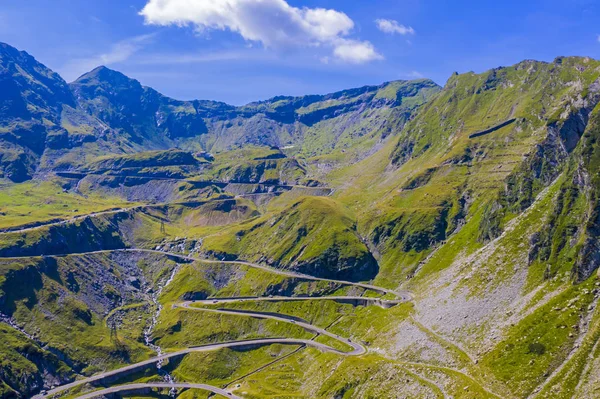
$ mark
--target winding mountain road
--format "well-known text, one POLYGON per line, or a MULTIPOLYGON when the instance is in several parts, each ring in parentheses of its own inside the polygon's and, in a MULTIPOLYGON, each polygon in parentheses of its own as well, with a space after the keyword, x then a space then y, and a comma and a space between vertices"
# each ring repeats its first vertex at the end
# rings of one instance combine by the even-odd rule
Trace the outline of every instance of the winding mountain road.
MULTIPOLYGON (((49 221, 41 222, 38 224, 32 225, 8 227, 0 229, 0 234, 15 233, 22 233, 39 229, 44 227, 65 225, 66 224, 72 223, 94 217, 132 211, 148 207, 151 205, 140 205, 124 208, 114 208, 80 215, 70 218, 62 220, 58 220, 54 219, 49 221)), ((156 204, 151 206, 157 206, 156 204)))
MULTIPOLYGON (((328 336, 351 347, 352 351, 346 352, 312 340, 288 338, 270 338, 236 341, 192 347, 154 357, 144 361, 75 381, 50 390, 46 394, 34 396, 35 399, 48 398, 65 391, 86 384, 96 382, 120 375, 126 375, 153 364, 166 360, 183 356, 191 353, 206 352, 229 348, 231 349, 266 346, 276 344, 310 346, 325 352, 329 352, 344 356, 357 356, 366 353, 366 349, 361 345, 320 328, 304 322, 296 320, 290 316, 232 310, 222 309, 207 309, 192 307, 193 301, 174 305, 181 308, 196 311, 201 311, 274 320, 297 325, 309 331, 328 336)), ((151 384, 139 384, 143 387, 151 387, 151 384)))
MULTIPOLYGON (((208 186, 212 185, 224 188, 229 185, 241 185, 245 186, 250 185, 258 185, 275 189, 282 189, 286 190, 297 189, 322 190, 328 190, 333 191, 332 188, 319 186, 309 186, 298 184, 279 184, 263 182, 240 182, 212 180, 198 180, 191 178, 166 177, 147 175, 131 175, 111 173, 108 171, 101 171, 97 172, 59 172, 54 174, 59 177, 81 179, 91 176, 102 177, 126 179, 155 180, 187 183, 192 184, 199 184, 208 186)), ((255 194, 268 194, 269 192, 257 193, 255 194)))
POLYGON ((197 304, 210 305, 217 304, 257 302, 287 302, 310 301, 321 301, 328 300, 340 302, 359 302, 370 303, 384 308, 388 308, 401 303, 406 302, 401 300, 387 300, 379 298, 352 296, 334 296, 316 297, 298 296, 294 297, 274 296, 267 297, 243 297, 209 298, 205 300, 192 301, 197 304))
MULTIPOLYGON (((24 225, 0 228, 0 234, 11 233, 22 233, 50 226, 58 226, 72 223, 94 217, 132 211, 136 210, 140 210, 153 207, 185 205, 195 205, 212 202, 220 202, 236 199, 234 198, 228 198, 219 200, 215 199, 205 201, 161 203, 137 205, 129 207, 113 208, 103 210, 79 215, 64 219, 52 219, 41 222, 24 225)), ((288 186, 280 186, 292 189, 298 189, 315 190, 320 189, 334 191, 330 188, 326 187, 313 187, 298 185, 290 185, 288 186)), ((273 194, 273 192, 267 192, 263 193, 249 193, 236 195, 236 197, 242 197, 260 195, 273 194)), ((245 184, 243 183, 226 183, 229 184, 245 184)), ((174 180, 172 179, 163 179, 166 180, 174 180)))
POLYGON ((23 233, 47 227, 58 226, 64 225, 91 218, 106 215, 113 215, 115 214, 152 208, 157 208, 169 205, 172 206, 198 206, 206 204, 210 202, 221 202, 234 200, 234 198, 228 198, 224 199, 217 199, 202 201, 161 203, 137 205, 128 207, 104 209, 104 210, 75 216, 65 219, 53 219, 33 224, 24 225, 0 228, 0 234, 17 233, 23 233))
MULTIPOLYGON (((346 352, 327 346, 317 347, 322 350, 335 353, 346 356, 358 356, 366 353, 365 347, 359 344, 354 342, 350 339, 345 339, 322 328, 310 324, 287 315, 266 313, 260 312, 242 310, 224 309, 211 309, 194 307, 195 301, 189 301, 174 305, 176 307, 188 310, 231 315, 252 317, 259 319, 265 319, 279 321, 296 325, 314 333, 327 336, 344 344, 352 347, 352 351, 346 352)), ((316 342, 310 341, 316 344, 316 342)))
MULTIPOLYGON (((396 296, 401 301, 412 301, 412 294, 407 291, 398 291, 365 283, 347 281, 316 277, 301 273, 286 270, 282 270, 272 267, 245 261, 229 261, 209 259, 168 252, 150 249, 128 248, 123 249, 103 250, 64 254, 48 255, 48 257, 59 257, 81 255, 105 254, 112 253, 148 253, 164 255, 188 261, 216 264, 242 265, 279 275, 313 281, 321 281, 334 283, 342 285, 359 287, 384 294, 388 294, 396 296)), ((20 256, 16 257, 0 257, 0 260, 21 259, 30 259, 40 256, 20 256)))
POLYGON ((164 252, 156 250, 136 249, 123 249, 124 252, 146 252, 164 254, 186 260, 191 261, 199 261, 204 263, 221 264, 242 265, 266 271, 274 274, 314 281, 321 281, 334 283, 343 285, 354 286, 371 290, 385 294, 390 294, 396 296, 404 301, 408 301, 412 300, 412 295, 406 291, 397 291, 390 289, 369 284, 349 281, 315 277, 313 276, 301 273, 278 269, 263 265, 245 261, 225 261, 200 258, 184 255, 174 253, 164 252))
POLYGON ((166 388, 171 389, 175 388, 193 389, 198 389, 208 391, 222 396, 227 398, 236 399, 242 399, 242 398, 222 389, 212 386, 204 384, 178 383, 169 384, 165 383, 138 383, 136 384, 129 384, 105 389, 86 394, 77 398, 80 399, 90 399, 116 393, 136 391, 151 388, 166 388))
POLYGON ((115 376, 128 374, 161 361, 179 357, 192 353, 207 352, 230 348, 230 349, 267 346, 275 344, 292 345, 301 345, 310 346, 325 352, 330 352, 343 355, 352 355, 354 351, 350 352, 344 352, 317 342, 305 339, 279 338, 267 338, 263 339, 259 339, 211 344, 195 347, 188 348, 175 352, 168 353, 140 362, 107 372, 97 374, 93 376, 75 381, 50 390, 46 394, 34 396, 35 399, 44 398, 48 398, 65 391, 85 384, 97 382, 115 376))
MULTIPOLYGON (((213 309, 197 307, 193 305, 202 305, 223 303, 256 302, 262 301, 271 302, 280 302, 326 300, 368 302, 383 307, 388 307, 413 299, 409 292, 399 292, 385 288, 363 283, 321 278, 294 272, 281 270, 266 266, 244 261, 220 261, 155 250, 141 249, 120 249, 116 250, 104 250, 68 255, 78 255, 112 253, 147 253, 165 255, 188 261, 197 261, 206 263, 242 265, 289 277, 315 281, 322 281, 351 286, 355 286, 386 294, 396 295, 398 300, 352 296, 312 297, 288 297, 214 298, 203 300, 178 303, 172 306, 189 311, 199 311, 278 321, 295 325, 317 334, 329 337, 353 349, 345 351, 311 340, 288 338, 269 338, 237 341, 203 345, 157 356, 150 359, 69 383, 53 389, 44 394, 35 396, 36 399, 49 398, 75 387, 129 374, 153 364, 169 359, 184 356, 191 353, 213 351, 228 348, 249 348, 276 344, 309 346, 325 352, 329 352, 344 356, 359 356, 366 353, 366 348, 360 344, 299 319, 288 315, 272 313, 232 309, 213 309)), ((131 390, 149 388, 191 388, 196 387, 229 397, 237 398, 230 393, 219 388, 201 384, 163 384, 144 383, 118 386, 80 396, 81 399, 98 397, 103 394, 115 393, 131 390)), ((19 259, 32 257, 0 258, 1 259, 19 259)), ((52 255, 58 257, 67 255, 52 255)))

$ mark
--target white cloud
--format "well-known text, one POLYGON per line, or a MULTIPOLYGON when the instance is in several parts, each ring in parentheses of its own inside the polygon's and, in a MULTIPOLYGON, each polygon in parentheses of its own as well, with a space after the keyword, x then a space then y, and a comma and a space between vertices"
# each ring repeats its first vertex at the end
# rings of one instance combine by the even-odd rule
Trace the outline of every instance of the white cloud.
POLYGON ((239 60, 261 60, 268 57, 263 51, 258 51, 248 48, 248 49, 236 51, 226 51, 203 53, 189 53, 185 54, 177 53, 155 53, 137 57, 131 63, 139 65, 167 65, 190 64, 199 64, 215 62, 239 60))
POLYGON ((107 66, 126 61, 132 56, 144 47, 144 45, 151 41, 155 34, 148 34, 133 37, 120 41, 112 45, 109 51, 86 58, 74 59, 70 61, 62 68, 59 71, 65 80, 70 81, 74 80, 83 74, 101 65, 107 66))
POLYGON ((341 60, 350 63, 359 64, 374 60, 380 60, 384 57, 378 53, 370 42, 365 42, 350 40, 342 40, 334 47, 334 55, 341 60))
MULTIPOLYGON (((327 47, 333 49, 334 56, 348 53, 348 36, 354 27, 354 22, 344 13, 333 9, 313 8, 299 8, 291 6, 284 0, 149 0, 140 13, 148 24, 164 26, 176 25, 181 27, 192 26, 199 32, 211 30, 228 30, 238 34, 248 41, 261 43, 264 47, 276 49, 285 49, 293 47, 327 47)), ((361 43, 364 54, 370 53, 363 49, 370 48, 371 57, 361 57, 363 63, 380 57, 369 42, 355 42, 355 46, 361 43)))
POLYGON ((408 27, 400 24, 395 20, 381 19, 377 19, 375 22, 379 30, 385 33, 390 34, 410 35, 414 35, 415 31, 412 27, 408 27))

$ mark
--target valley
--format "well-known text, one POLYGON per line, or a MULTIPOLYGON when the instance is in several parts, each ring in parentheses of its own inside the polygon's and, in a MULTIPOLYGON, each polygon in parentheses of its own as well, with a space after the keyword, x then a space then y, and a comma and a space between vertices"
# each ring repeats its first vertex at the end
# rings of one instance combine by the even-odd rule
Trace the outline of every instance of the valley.
POLYGON ((428 79, 390 82, 323 95, 284 97, 237 106, 206 100, 178 101, 116 71, 100 66, 70 84, 26 53, 0 43, 0 91, 12 94, 0 107, 0 392, 2 398, 178 397, 183 399, 219 397, 234 398, 591 398, 600 395, 599 359, 600 319, 600 61, 585 57, 560 57, 551 62, 526 61, 480 73, 453 74, 442 88, 428 79))

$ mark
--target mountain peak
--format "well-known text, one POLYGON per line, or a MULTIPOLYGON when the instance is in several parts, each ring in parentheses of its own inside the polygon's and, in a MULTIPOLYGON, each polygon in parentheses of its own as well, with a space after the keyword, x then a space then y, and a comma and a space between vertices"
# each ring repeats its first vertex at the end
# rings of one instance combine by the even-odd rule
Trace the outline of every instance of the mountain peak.
POLYGON ((0 99, 12 103, 10 108, 14 113, 15 107, 22 108, 18 113, 26 119, 39 116, 51 108, 55 110, 59 108, 59 104, 75 105, 71 93, 67 84, 59 75, 42 64, 25 51, 21 51, 5 43, 0 42, 0 99))
POLYGON ((105 66, 99 66, 88 72, 82 75, 71 84, 98 85, 102 85, 102 83, 107 83, 113 85, 125 85, 132 86, 130 85, 142 86, 137 80, 133 79, 118 71, 109 68, 105 66))
POLYGON ((15 48, 6 43, 2 42, 0 42, 0 56, 10 56, 14 58, 28 58, 26 57, 33 59, 33 57, 26 52, 25 51, 21 51, 15 48))

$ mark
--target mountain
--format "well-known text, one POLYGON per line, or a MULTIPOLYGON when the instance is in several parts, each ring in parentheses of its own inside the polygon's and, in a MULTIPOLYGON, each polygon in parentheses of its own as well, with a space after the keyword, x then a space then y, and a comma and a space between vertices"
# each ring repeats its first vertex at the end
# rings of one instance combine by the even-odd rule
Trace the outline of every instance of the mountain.
MULTIPOLYGON (((206 384, 242 397, 357 398, 588 398, 599 397, 600 323, 600 61, 585 57, 557 57, 553 62, 527 61, 478 73, 453 74, 442 88, 428 80, 398 81, 319 96, 279 97, 238 107, 214 101, 175 101, 115 71, 100 66, 69 85, 29 56, 4 45, 2 52, 1 152, 4 178, 0 180, 0 343, 0 395, 4 397, 29 397, 44 390, 72 382, 77 386, 57 393, 58 397, 89 394, 103 386, 127 390, 123 395, 167 395, 170 391, 149 384, 167 381, 206 384), (173 357, 147 363, 160 353, 173 357)), ((169 385, 179 397, 196 397, 204 391, 169 385)))
POLYGON ((32 178, 39 168, 51 168, 56 160, 73 152, 81 152, 81 148, 93 146, 105 152, 111 148, 107 135, 110 130, 103 124, 80 109, 69 87, 61 77, 47 68, 25 52, 21 52, 0 42, 0 75, 2 98, 2 107, 0 111, 0 174, 16 182, 21 182, 32 178), (101 142, 97 142, 101 138, 105 139, 101 142))
POLYGON ((321 155, 348 148, 359 141, 367 143, 358 155, 367 153, 377 142, 406 122, 414 110, 440 89, 430 80, 390 82, 380 86, 364 87, 323 96, 283 97, 239 107, 211 101, 178 101, 167 97, 118 72, 102 67, 97 68, 68 85, 58 75, 39 63, 32 56, 1 43, 0 61, 3 102, 0 124, 2 156, 0 163, 3 175, 18 183, 31 178, 34 174, 57 170, 77 169, 99 156, 176 148, 192 151, 222 152, 252 144, 296 148, 293 152, 308 155, 321 155))
POLYGON ((177 145, 183 148, 199 148, 213 152, 228 150, 250 144, 282 147, 297 146, 314 154, 333 150, 343 140, 359 140, 368 129, 388 133, 391 128, 376 119, 384 112, 391 112, 394 117, 395 128, 407 120, 411 112, 439 90, 438 86, 430 80, 395 82, 349 90, 322 96, 280 97, 239 107, 211 101, 179 101, 168 98, 115 71, 101 67, 81 77, 69 86, 83 109, 122 133, 128 135, 132 141, 162 148, 167 145, 177 145), (321 140, 321 151, 316 150, 315 140, 321 140), (343 125, 325 132, 329 127, 343 125))
POLYGON ((2 151, 0 162, 5 175, 15 181, 23 181, 31 177, 45 149, 47 137, 51 141, 62 133, 60 121, 63 108, 75 106, 75 101, 66 83, 56 74, 37 62, 34 58, 5 44, 0 44, 0 116, 0 140, 2 151))
MULTIPOLYGON (((599 354, 590 348, 598 342, 598 261, 600 254, 598 231, 598 117, 600 110, 600 62, 586 57, 560 57, 550 63, 529 61, 479 74, 471 73, 451 76, 443 90, 416 113, 385 152, 376 155, 339 174, 345 178, 344 191, 335 198, 358 213, 359 228, 377 250, 380 269, 376 282, 402 286, 417 295, 413 326, 426 326, 478 362, 490 388, 494 379, 500 384, 496 393, 503 397, 549 397, 554 398, 595 397, 597 389, 591 369, 599 354), (366 178, 361 175, 365 169, 371 172, 366 178)), ((396 331, 398 339, 411 331, 411 323, 406 323, 396 331)), ((404 355, 415 344, 407 338, 404 355)))
MULTIPOLYGON (((525 61, 514 66, 496 69, 480 74, 470 73, 452 76, 439 94, 422 108, 400 133, 388 159, 402 177, 394 182, 402 191, 377 200, 390 211, 368 218, 372 239, 380 245, 404 243, 402 252, 410 253, 410 248, 420 253, 444 241, 464 224, 464 217, 477 211, 482 212, 477 234, 480 242, 489 242, 500 235, 507 220, 529 208, 539 193, 563 173, 573 158, 590 121, 590 116, 600 100, 597 61, 587 58, 558 58, 552 63, 525 61), (419 204, 422 209, 395 205, 399 204, 419 204)), ((580 172, 588 176, 592 170, 580 172)), ((372 179, 368 184, 373 192, 372 179)))

